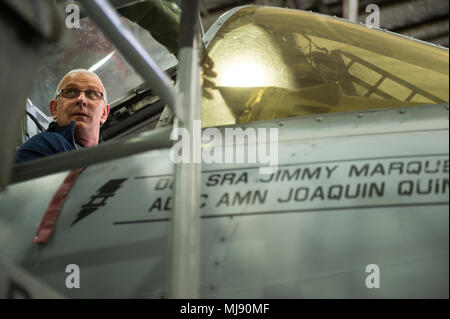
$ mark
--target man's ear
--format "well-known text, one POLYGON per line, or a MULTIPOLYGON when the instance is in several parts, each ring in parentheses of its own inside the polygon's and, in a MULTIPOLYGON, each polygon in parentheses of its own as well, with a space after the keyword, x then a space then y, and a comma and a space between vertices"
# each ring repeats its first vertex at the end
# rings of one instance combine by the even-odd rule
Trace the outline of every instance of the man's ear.
POLYGON ((102 115, 100 119, 100 124, 104 124, 108 117, 110 109, 109 106, 109 104, 105 104, 105 106, 104 106, 102 115))
POLYGON ((54 120, 58 119, 57 118, 57 101, 55 100, 51 100, 50 103, 49 107, 50 109, 51 114, 54 120))

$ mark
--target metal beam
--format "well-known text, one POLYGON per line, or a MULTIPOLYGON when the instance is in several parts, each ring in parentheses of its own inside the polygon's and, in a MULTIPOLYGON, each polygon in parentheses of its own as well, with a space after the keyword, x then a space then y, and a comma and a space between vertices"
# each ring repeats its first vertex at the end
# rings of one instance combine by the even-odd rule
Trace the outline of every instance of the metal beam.
POLYGON ((14 166, 13 170, 12 183, 16 183, 43 176, 99 163, 125 157, 155 149, 167 148, 171 146, 169 137, 171 127, 167 127, 156 130, 143 133, 135 137, 122 140, 110 141, 103 143, 91 148, 84 148, 78 151, 65 152, 20 164, 14 166))
MULTIPOLYGON (((446 0, 442 1, 430 0, 411 0, 413 1, 400 2, 389 5, 380 6, 380 27, 390 30, 394 30, 404 28, 423 23, 427 23, 431 20, 449 16, 448 15, 449 11, 449 2, 446 0)), ((362 13, 360 17, 359 21, 365 22, 368 13, 362 13)))
POLYGON ((36 277, 21 267, 9 261, 2 256, 0 256, 0 299, 62 299, 65 297, 59 293, 36 277))
POLYGON ((0 157, 0 191, 7 186, 10 180, 16 147, 23 142, 21 134, 21 124, 25 115, 27 97, 31 94, 34 79, 43 56, 44 47, 59 40, 63 36, 60 32, 63 28, 63 18, 59 11, 48 1, 15 1, 9 0, 0 2, 0 84, 0 98, 1 102, 0 109, 0 148, 2 153, 0 157))
POLYGON ((112 6, 105 0, 80 0, 80 2, 89 14, 91 19, 95 22, 128 62, 135 70, 148 84, 151 89, 177 114, 177 110, 175 109, 176 91, 168 76, 160 68, 130 31, 126 27, 120 19, 120 17, 112 6))
POLYGON ((244 0, 201 0, 201 6, 205 8, 209 11, 221 9, 225 8, 229 8, 231 7, 240 5, 247 1, 244 0))
POLYGON ((343 18, 356 22, 358 20, 359 2, 358 0, 344 0, 343 3, 343 18))
POLYGON ((447 47, 449 46, 449 38, 448 34, 440 37, 427 40, 429 42, 439 45, 447 47))
POLYGON ((201 160, 197 158, 197 147, 200 152, 200 144, 195 141, 196 135, 200 140, 201 128, 195 126, 194 121, 201 119, 200 105, 201 101, 200 72, 198 48, 199 43, 198 20, 198 0, 183 0, 182 5, 180 51, 178 56, 180 60, 177 79, 181 97, 178 101, 183 110, 182 117, 176 117, 174 127, 188 130, 190 138, 190 147, 191 163, 181 163, 176 165, 174 197, 174 207, 169 235, 169 271, 168 294, 169 298, 199 298, 200 256, 200 214, 201 160))
POLYGON ((448 37, 449 29, 449 22, 448 18, 435 21, 428 24, 415 26, 406 29, 398 30, 399 33, 412 37, 423 40, 427 40, 447 35, 448 37))

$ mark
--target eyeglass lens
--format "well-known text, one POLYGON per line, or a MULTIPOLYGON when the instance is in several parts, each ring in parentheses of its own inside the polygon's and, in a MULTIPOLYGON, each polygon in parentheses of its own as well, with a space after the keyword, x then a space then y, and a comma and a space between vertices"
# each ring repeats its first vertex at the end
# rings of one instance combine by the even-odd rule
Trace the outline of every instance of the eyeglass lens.
POLYGON ((84 92, 86 98, 93 100, 98 100, 102 99, 103 95, 102 92, 101 92, 94 90, 81 90, 73 88, 69 88, 67 89, 63 89, 62 92, 62 96, 69 99, 76 98, 80 95, 81 92, 84 92))

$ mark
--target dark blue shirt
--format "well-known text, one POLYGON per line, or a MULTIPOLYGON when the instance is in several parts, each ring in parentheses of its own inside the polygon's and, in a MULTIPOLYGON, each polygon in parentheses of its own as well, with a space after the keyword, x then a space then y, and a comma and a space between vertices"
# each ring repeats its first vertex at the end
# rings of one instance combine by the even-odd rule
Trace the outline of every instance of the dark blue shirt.
POLYGON ((46 131, 38 134, 32 137, 21 146, 16 153, 15 159, 15 163, 20 163, 43 157, 59 153, 77 149, 75 145, 75 139, 74 135, 76 122, 72 121, 68 126, 58 126, 56 122, 51 123, 46 131))

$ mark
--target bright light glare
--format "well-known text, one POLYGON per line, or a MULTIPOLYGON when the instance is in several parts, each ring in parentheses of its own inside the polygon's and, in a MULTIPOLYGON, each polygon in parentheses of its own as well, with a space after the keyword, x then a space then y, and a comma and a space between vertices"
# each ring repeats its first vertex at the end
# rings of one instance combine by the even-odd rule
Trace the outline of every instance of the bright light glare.
POLYGON ((248 61, 241 61, 236 63, 230 62, 224 69, 220 83, 220 85, 224 86, 237 87, 262 87, 268 85, 266 75, 266 71, 263 65, 255 61, 246 60, 248 61))
POLYGON ((114 55, 115 51, 113 51, 110 53, 102 59, 89 68, 88 71, 93 72, 99 68, 103 65, 114 55))

